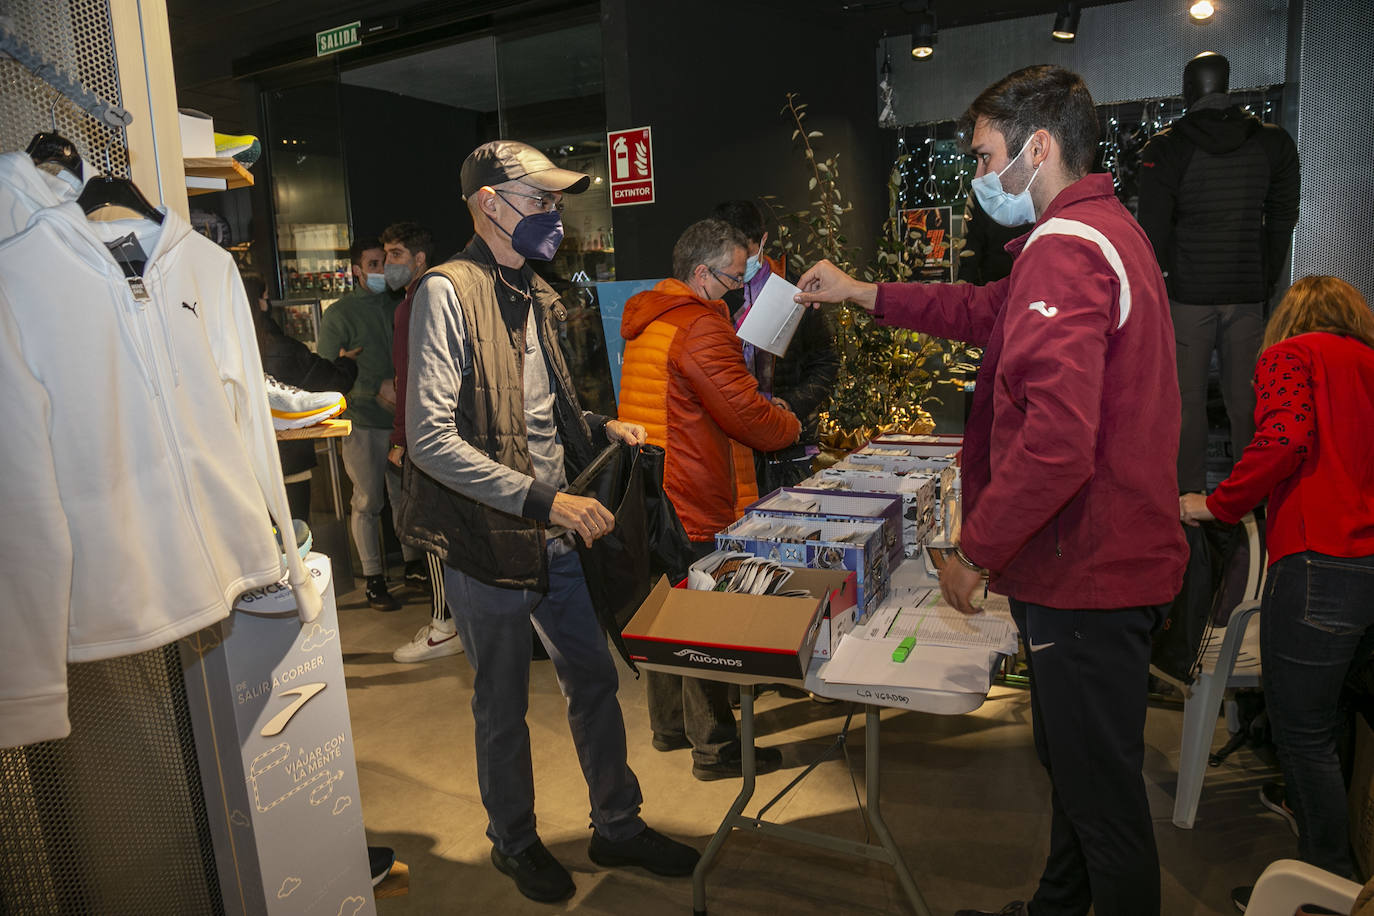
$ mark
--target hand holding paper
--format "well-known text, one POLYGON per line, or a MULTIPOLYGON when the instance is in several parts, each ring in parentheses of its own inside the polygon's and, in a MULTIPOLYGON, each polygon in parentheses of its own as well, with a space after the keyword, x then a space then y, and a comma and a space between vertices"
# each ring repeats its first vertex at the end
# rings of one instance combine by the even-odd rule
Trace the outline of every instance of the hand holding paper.
POLYGON ((791 339, 804 313, 805 306, 795 302, 793 298, 800 290, 780 276, 774 274, 769 276, 737 332, 738 337, 755 346, 779 357, 784 356, 791 339))

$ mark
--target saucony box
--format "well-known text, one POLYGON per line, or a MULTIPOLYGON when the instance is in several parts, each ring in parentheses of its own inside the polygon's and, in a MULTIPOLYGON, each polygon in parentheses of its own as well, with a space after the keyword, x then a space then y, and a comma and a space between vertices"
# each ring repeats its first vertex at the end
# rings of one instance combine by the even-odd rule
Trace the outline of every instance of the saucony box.
POLYGON ((893 494, 785 487, 775 491, 747 507, 745 515, 758 515, 816 520, 872 521, 881 519, 884 523, 884 535, 889 557, 889 567, 894 566, 903 559, 903 507, 900 497, 893 494))
POLYGON ((621 633, 634 661, 677 668, 704 677, 749 683, 768 678, 803 679, 832 600, 839 606, 853 598, 853 573, 842 570, 795 569, 784 588, 806 590, 812 597, 794 598, 701 591, 670 587, 666 577, 662 578, 621 633))
POLYGON ((718 549, 742 552, 774 560, 786 566, 855 571, 857 580, 856 618, 860 620, 886 596, 889 567, 883 521, 852 521, 795 519, 747 515, 716 535, 718 549))

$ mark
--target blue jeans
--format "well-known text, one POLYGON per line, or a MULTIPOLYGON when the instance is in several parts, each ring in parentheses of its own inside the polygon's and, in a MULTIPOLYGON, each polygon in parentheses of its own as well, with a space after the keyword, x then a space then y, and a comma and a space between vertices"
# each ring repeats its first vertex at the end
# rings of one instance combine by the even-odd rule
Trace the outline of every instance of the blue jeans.
POLYGON ((1374 654, 1374 557, 1339 558, 1308 551, 1281 558, 1270 567, 1262 601, 1261 624, 1262 679, 1267 709, 1286 784, 1287 800, 1297 817, 1300 859, 1348 878, 1355 873, 1350 855, 1345 787, 1337 754, 1337 742, 1343 719, 1337 705, 1349 669, 1374 654))
POLYGON ((617 697, 618 675, 589 597, 578 554, 550 549, 548 593, 489 586, 451 567, 444 566, 445 589, 456 626, 474 673, 472 705, 479 791, 490 821, 486 833, 500 853, 515 856, 537 840, 534 808, 534 786, 529 733, 525 718, 528 709, 531 626, 537 631, 552 660, 566 707, 571 733, 589 793, 592 825, 608 840, 621 841, 637 835, 645 826, 639 815, 642 797, 637 779, 627 763, 624 723, 617 697))

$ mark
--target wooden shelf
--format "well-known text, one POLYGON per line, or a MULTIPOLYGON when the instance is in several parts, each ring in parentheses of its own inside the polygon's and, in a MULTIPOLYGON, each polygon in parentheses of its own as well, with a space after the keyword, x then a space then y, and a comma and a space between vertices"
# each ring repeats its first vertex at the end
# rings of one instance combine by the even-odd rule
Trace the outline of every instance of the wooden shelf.
POLYGON ((279 441, 344 437, 351 435, 351 420, 331 419, 311 426, 297 429, 281 430, 276 430, 276 439, 279 441))
MULTIPOLYGON (((249 170, 235 159, 228 157, 200 157, 184 159, 184 170, 188 177, 219 179, 226 181, 226 190, 254 185, 254 179, 249 170)), ((216 192, 214 188, 188 188, 188 196, 216 192)))

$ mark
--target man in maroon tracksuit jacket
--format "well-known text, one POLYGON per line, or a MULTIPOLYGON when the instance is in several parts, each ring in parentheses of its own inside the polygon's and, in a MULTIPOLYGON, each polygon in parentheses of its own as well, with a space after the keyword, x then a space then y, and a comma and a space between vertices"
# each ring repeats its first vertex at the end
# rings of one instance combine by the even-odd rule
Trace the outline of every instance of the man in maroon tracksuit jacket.
POLYGON ((1034 738, 1039 758, 1051 776, 1053 813, 1049 859, 1030 906, 1015 901, 999 911, 1004 914, 1130 916, 1157 916, 1161 905, 1158 861, 1142 772, 1150 638, 1180 587, 1187 552, 1179 521, 1174 474, 1180 406, 1168 296, 1148 238, 1114 196, 1111 175, 1088 174, 1095 160, 1099 124, 1082 78, 1057 66, 1037 66, 1015 72, 982 92, 965 115, 966 136, 979 165, 973 189, 990 217, 1008 225, 1034 221, 1033 231, 1006 246, 1015 259, 1010 277, 985 286, 859 283, 824 260, 801 277, 799 302, 855 301, 882 322, 969 341, 985 347, 963 451, 964 523, 958 557, 940 575, 945 599, 967 614, 984 569, 993 590, 1007 594, 1030 661, 1034 738))

